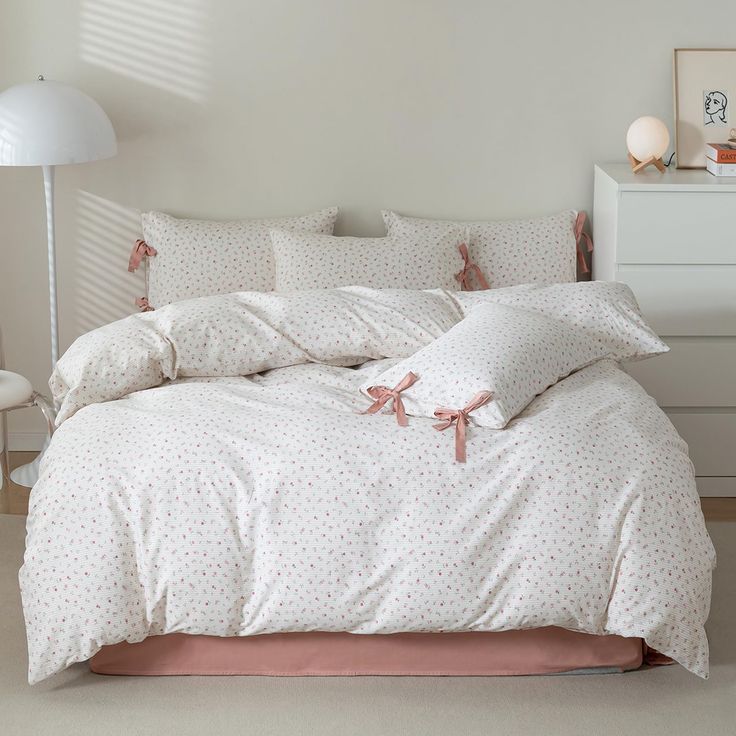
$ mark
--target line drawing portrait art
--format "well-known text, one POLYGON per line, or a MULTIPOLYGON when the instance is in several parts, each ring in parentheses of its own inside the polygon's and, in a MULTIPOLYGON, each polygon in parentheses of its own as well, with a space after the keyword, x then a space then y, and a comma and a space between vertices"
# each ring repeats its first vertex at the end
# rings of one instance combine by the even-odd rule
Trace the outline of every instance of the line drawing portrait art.
POLYGON ((728 92, 720 90, 704 90, 703 95, 703 118, 704 126, 715 126, 719 127, 728 125, 728 92))

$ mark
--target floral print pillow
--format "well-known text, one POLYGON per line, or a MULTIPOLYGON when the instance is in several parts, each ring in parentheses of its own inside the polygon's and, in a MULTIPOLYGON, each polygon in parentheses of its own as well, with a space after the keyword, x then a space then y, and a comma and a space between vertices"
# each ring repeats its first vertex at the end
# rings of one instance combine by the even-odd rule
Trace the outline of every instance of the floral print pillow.
POLYGON ((494 303, 476 306, 464 320, 415 354, 391 367, 360 389, 369 397, 376 399, 376 385, 395 391, 398 385, 403 410, 410 416, 441 417, 441 408, 454 412, 465 409, 479 394, 490 392, 489 399, 470 412, 470 419, 481 426, 500 429, 524 409, 534 397, 570 373, 607 356, 606 345, 589 337, 580 329, 544 314, 518 307, 494 303), (411 373, 415 378, 410 382, 405 379, 411 373))
POLYGON ((463 267, 459 248, 463 235, 459 228, 449 228, 438 232, 377 238, 363 237, 339 237, 278 229, 271 230, 275 261, 277 291, 336 288, 346 286, 360 286, 381 289, 424 289, 439 288, 454 290, 459 287, 454 275, 463 267))
POLYGON ((142 215, 143 236, 148 246, 157 252, 147 259, 148 303, 152 308, 160 308, 170 303, 192 298, 242 291, 271 291, 274 287, 274 265, 269 229, 273 227, 284 227, 327 234, 332 234, 338 211, 336 206, 303 216, 257 220, 215 221, 181 219, 159 212, 147 212, 142 215))
MULTIPOLYGON (((390 237, 437 237, 448 230, 460 228, 467 234, 470 261, 479 267, 489 288, 507 287, 527 283, 547 284, 577 281, 575 224, 578 212, 568 210, 555 215, 526 220, 486 221, 463 222, 407 217, 385 209, 382 214, 390 237)), ((485 288, 484 284, 476 279, 473 289, 485 288)))

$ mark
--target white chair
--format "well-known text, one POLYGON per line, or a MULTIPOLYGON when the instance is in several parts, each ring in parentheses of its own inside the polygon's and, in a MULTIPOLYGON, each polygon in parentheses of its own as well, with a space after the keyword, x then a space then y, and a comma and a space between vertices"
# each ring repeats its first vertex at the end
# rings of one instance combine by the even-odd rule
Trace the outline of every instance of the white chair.
MULTIPOLYGON (((2 453, 2 461, 0 469, 0 489, 3 488, 5 478, 9 473, 8 436, 6 415, 8 411, 36 406, 42 411, 47 423, 49 438, 53 433, 55 416, 55 412, 50 402, 42 395, 34 390, 30 382, 24 377, 19 374, 5 370, 4 353, 2 339, 2 333, 0 330, 0 420, 2 424, 2 431, 0 435, 0 449, 2 453)), ((4 502, 0 506, 6 506, 4 502)))

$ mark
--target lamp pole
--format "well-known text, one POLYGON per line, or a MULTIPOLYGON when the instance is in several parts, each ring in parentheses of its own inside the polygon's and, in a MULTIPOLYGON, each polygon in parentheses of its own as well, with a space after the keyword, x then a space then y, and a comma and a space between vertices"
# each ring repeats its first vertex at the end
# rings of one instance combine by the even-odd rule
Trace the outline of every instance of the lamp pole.
POLYGON ((58 310, 56 264, 55 241, 54 187, 54 166, 42 165, 43 174, 47 223, 48 268, 51 339, 51 362, 53 371, 57 363, 59 355, 59 345, 58 310))

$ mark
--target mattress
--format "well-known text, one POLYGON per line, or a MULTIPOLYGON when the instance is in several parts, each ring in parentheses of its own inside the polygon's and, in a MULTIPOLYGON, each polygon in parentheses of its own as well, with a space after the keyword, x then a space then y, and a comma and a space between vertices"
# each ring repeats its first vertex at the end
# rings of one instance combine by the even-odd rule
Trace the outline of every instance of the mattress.
POLYGON ((261 635, 239 638, 176 634, 149 637, 139 643, 104 646, 89 662, 94 673, 112 675, 240 675, 282 676, 433 675, 476 676, 530 675, 588 671, 615 672, 637 669, 645 659, 642 639, 612 635, 597 636, 551 627, 518 631, 450 633, 446 634, 412 633, 361 636, 346 633, 314 632, 261 635))

